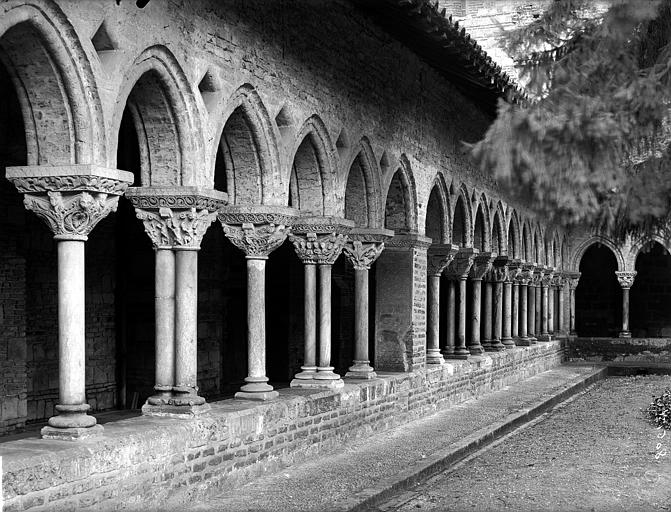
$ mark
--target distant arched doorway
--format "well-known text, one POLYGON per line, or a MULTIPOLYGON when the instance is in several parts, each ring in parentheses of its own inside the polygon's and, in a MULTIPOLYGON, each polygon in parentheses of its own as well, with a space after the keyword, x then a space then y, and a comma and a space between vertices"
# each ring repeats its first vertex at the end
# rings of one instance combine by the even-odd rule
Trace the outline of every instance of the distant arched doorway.
POLYGON ((603 245, 597 243, 590 246, 584 253, 580 261, 579 269, 581 274, 575 297, 576 311, 576 328, 579 336, 588 337, 617 337, 622 325, 622 292, 615 273, 618 269, 616 257, 610 249, 603 245))
POLYGON ((671 255, 662 245, 656 242, 651 242, 643 247, 637 257, 635 267, 637 273, 630 294, 630 328, 633 337, 650 337, 671 336, 671 255))

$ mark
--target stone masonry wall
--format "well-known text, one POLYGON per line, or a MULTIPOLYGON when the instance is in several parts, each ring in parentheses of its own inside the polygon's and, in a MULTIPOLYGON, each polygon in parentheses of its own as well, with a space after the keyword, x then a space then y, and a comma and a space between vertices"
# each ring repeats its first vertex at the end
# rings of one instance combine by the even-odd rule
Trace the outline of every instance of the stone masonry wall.
POLYGON ((264 472, 274 472, 286 465, 338 449, 350 440, 368 436, 432 413, 438 410, 510 384, 556 366, 563 360, 563 348, 559 340, 451 363, 427 371, 388 375, 372 381, 348 385, 340 391, 318 391, 311 393, 281 390, 279 399, 268 403, 246 406, 228 401, 213 403, 211 413, 192 421, 140 417, 107 424, 104 438, 93 444, 72 444, 38 456, 24 456, 31 446, 42 441, 26 439, 0 445, 3 456, 5 512, 24 510, 119 509, 150 507, 176 508, 224 488, 239 485, 264 472))

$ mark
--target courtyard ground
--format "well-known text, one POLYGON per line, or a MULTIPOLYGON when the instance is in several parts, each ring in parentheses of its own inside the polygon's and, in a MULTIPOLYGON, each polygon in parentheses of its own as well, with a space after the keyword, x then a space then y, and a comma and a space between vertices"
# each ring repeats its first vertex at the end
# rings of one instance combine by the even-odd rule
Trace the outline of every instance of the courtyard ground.
POLYGON ((659 430, 647 423, 641 410, 671 382, 670 376, 611 377, 598 383, 586 393, 581 394, 481 452, 378 506, 373 510, 386 511, 434 510, 438 511, 497 510, 530 511, 534 510, 637 511, 671 510, 671 433, 659 430))

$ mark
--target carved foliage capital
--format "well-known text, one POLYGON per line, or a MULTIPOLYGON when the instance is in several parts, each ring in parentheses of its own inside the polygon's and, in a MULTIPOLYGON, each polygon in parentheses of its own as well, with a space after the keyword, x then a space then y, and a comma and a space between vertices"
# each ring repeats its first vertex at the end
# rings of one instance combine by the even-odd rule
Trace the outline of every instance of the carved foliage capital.
POLYGON ((249 258, 255 258, 260 259, 265 258, 282 244, 286 238, 291 228, 283 224, 265 224, 257 225, 250 223, 244 223, 241 225, 230 225, 222 222, 224 232, 228 239, 249 258))
POLYGON ((297 255, 303 263, 322 264, 333 264, 342 251, 344 246, 347 241, 347 235, 333 232, 325 235, 318 235, 315 233, 298 234, 294 233, 289 234, 289 239, 294 246, 297 255))
POLYGON ((493 259, 491 256, 479 255, 473 258, 473 264, 470 270, 470 274, 469 274, 472 279, 481 279, 490 271, 492 267, 493 259))
POLYGON ((504 265, 505 266, 494 266, 490 272, 491 280, 495 282, 505 282, 509 281, 509 271, 508 267, 504 265))
POLYGON ((24 204, 26 208, 33 211, 46 222, 55 236, 62 238, 85 239, 98 222, 104 218, 111 212, 116 211, 119 196, 102 192, 70 192, 48 191, 43 194, 25 193, 24 204))
POLYGON ((474 255, 460 252, 458 252, 450 263, 445 271, 446 276, 453 279, 465 279, 468 275, 474 260, 474 255))
POLYGON ((162 207, 157 210, 147 210, 136 207, 136 216, 143 221, 145 230, 151 239, 153 244, 156 248, 181 247, 186 248, 199 249, 202 239, 210 225, 216 218, 217 212, 211 212, 206 209, 199 210, 192 208, 184 210, 162 207))
POLYGON ((343 252, 353 266, 355 270, 369 270, 371 266, 380 255, 384 248, 384 242, 365 242, 357 240, 350 240, 343 246, 343 252))
POLYGON ((633 286, 635 277, 637 273, 636 271, 616 271, 615 273, 617 277, 618 281, 620 285, 623 289, 628 289, 633 286))

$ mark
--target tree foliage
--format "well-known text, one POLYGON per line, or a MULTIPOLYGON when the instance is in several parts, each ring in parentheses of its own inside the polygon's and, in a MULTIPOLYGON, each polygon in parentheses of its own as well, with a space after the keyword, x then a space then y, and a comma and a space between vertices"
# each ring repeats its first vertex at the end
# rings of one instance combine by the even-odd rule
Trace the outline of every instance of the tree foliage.
POLYGON ((671 0, 615 0, 607 3, 582 0, 554 0, 542 16, 527 26, 508 33, 504 40, 507 51, 521 68, 521 80, 525 83, 531 100, 518 103, 499 102, 497 118, 481 141, 472 147, 472 154, 483 169, 493 173, 496 180, 514 197, 528 204, 546 218, 564 225, 592 224, 618 234, 633 230, 652 230, 667 221, 671 205, 671 165, 669 112, 671 95, 671 0))

